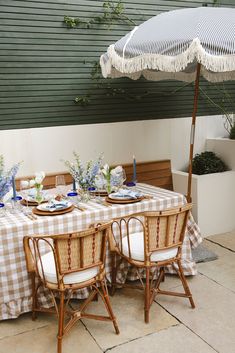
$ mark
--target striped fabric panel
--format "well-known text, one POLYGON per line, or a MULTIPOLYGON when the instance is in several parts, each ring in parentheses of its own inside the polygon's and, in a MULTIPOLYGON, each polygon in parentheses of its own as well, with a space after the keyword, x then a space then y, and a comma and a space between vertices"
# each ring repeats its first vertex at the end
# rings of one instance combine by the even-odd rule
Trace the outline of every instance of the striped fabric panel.
POLYGON ((109 47, 107 54, 101 57, 101 64, 104 76, 116 77, 125 76, 135 79, 139 78, 142 74, 146 79, 153 80, 167 79, 171 78, 186 81, 193 81, 195 77, 196 67, 197 61, 203 65, 201 73, 208 81, 221 81, 235 79, 235 9, 231 8, 199 7, 169 11, 158 15, 150 19, 109 47))

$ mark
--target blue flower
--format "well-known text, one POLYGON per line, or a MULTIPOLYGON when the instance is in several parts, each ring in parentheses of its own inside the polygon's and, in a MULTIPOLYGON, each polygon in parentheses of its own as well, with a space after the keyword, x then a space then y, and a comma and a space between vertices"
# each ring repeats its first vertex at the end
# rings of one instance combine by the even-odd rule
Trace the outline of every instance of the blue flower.
POLYGON ((80 156, 76 153, 74 152, 75 161, 76 162, 72 163, 69 161, 65 161, 66 166, 69 168, 70 173, 72 176, 82 189, 87 189, 95 186, 95 178, 99 172, 101 165, 103 157, 102 155, 95 161, 88 161, 85 166, 81 163, 80 156))
POLYGON ((10 170, 6 171, 4 171, 4 159, 2 155, 0 155, 0 199, 1 199, 9 192, 12 187, 12 178, 16 178, 15 177, 18 171, 20 164, 21 163, 18 163, 11 168, 10 170))

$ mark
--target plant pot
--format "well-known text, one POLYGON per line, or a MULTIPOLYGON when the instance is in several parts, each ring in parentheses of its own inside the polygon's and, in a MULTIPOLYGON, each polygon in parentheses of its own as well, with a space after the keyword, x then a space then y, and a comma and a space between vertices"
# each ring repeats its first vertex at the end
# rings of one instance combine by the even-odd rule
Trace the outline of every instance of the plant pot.
MULTIPOLYGON (((193 208, 192 212, 195 220, 199 226, 203 237, 204 237, 214 234, 229 232, 235 229, 235 219, 234 215, 235 203, 235 171, 228 171, 226 172, 202 175, 192 175, 192 192, 193 208)), ((173 179, 174 191, 181 193, 186 195, 187 191, 188 173, 177 171, 172 171, 173 179)))

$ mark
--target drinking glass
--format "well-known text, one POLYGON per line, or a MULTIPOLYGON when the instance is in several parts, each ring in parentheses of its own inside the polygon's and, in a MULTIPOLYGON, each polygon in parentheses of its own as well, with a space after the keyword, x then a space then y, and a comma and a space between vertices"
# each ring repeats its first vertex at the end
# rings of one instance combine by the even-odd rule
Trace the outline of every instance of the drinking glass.
POLYGON ((29 194, 30 181, 28 180, 22 180, 20 183, 20 191, 21 197, 25 200, 26 208, 23 208, 23 212, 27 214, 30 213, 29 207, 28 192, 29 194))
POLYGON ((6 213, 5 209, 5 205, 2 201, 1 203, 2 200, 0 200, 0 218, 5 216, 5 211, 6 213))
POLYGON ((121 170, 118 174, 118 179, 117 177, 118 182, 117 187, 118 189, 122 188, 124 183, 126 180, 126 174, 124 169, 122 167, 122 172, 121 170))
POLYGON ((66 186, 65 179, 64 175, 59 175, 55 177, 55 185, 59 196, 63 196, 65 193, 65 188, 66 186))
POLYGON ((120 176, 122 184, 123 185, 126 180, 126 173, 124 169, 122 168, 121 176, 120 176))
POLYGON ((75 206, 78 206, 79 200, 78 193, 75 191, 71 191, 67 193, 67 198, 71 203, 72 204, 75 206))
POLYGON ((17 194, 16 198, 12 197, 10 201, 11 201, 11 213, 13 213, 13 214, 18 212, 22 210, 22 206, 21 203, 22 197, 18 195, 17 194))

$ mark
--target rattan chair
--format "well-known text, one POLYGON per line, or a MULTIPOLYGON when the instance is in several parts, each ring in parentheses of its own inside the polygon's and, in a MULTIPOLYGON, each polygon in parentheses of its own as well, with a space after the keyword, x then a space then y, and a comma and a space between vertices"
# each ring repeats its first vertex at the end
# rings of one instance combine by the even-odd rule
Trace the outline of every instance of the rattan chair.
POLYGON ((188 218, 192 205, 188 203, 186 206, 157 212, 147 212, 140 214, 132 215, 127 218, 118 220, 112 223, 112 232, 110 235, 110 247, 113 252, 113 265, 111 278, 112 282, 111 294, 113 295, 115 291, 116 285, 117 270, 124 259, 130 264, 136 267, 137 274, 141 282, 141 286, 145 291, 145 322, 149 323, 149 313, 150 307, 154 299, 157 294, 163 294, 184 297, 188 298, 193 309, 195 306, 192 296, 182 269, 181 260, 181 251, 185 233, 188 218), (164 278, 164 267, 168 265, 173 265, 183 284, 184 293, 179 293, 160 289, 160 285, 164 278), (145 284, 140 273, 140 269, 144 269, 146 274, 145 284), (133 233, 133 229, 138 229, 139 231, 133 233))
POLYGON ((73 326, 80 318, 88 318, 112 322, 117 334, 119 333, 117 322, 112 310, 107 290, 105 278, 105 261, 107 237, 110 230, 110 223, 94 226, 86 230, 71 234, 47 236, 42 236, 24 237, 24 247, 26 258, 27 269, 32 277, 32 295, 33 299, 32 310, 32 318, 36 319, 36 312, 56 312, 58 316, 58 353, 62 352, 62 338, 73 326), (74 290, 90 287, 91 291, 89 297, 86 299, 78 310, 72 308, 69 302, 74 290), (84 312, 90 302, 98 295, 100 295, 108 312, 108 316, 95 315, 84 312), (54 308, 50 309, 40 307, 37 298, 38 289, 42 286, 46 287, 51 293, 54 305, 54 308), (59 294, 59 304, 57 305, 56 293, 59 294), (65 314, 69 319, 65 323, 65 314))

